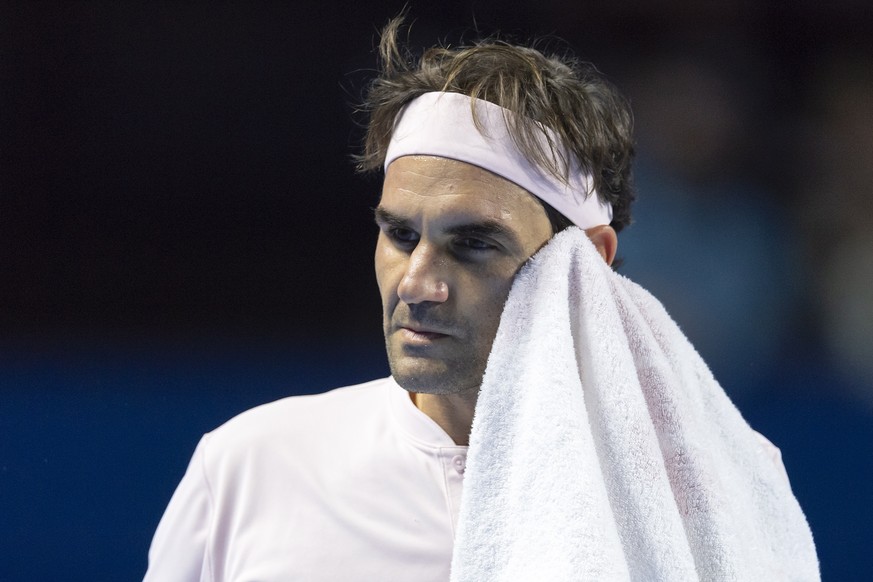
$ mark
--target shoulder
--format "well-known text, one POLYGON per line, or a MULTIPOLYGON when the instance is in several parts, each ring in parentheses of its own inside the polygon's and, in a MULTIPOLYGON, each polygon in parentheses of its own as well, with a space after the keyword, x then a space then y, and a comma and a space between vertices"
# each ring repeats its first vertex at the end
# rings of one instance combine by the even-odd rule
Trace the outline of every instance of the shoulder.
POLYGON ((253 408, 238 415, 208 434, 205 439, 209 452, 248 449, 255 446, 294 442, 302 438, 309 440, 340 425, 348 429, 367 422, 385 409, 385 395, 392 382, 389 377, 360 384, 338 388, 319 394, 289 397, 253 408))

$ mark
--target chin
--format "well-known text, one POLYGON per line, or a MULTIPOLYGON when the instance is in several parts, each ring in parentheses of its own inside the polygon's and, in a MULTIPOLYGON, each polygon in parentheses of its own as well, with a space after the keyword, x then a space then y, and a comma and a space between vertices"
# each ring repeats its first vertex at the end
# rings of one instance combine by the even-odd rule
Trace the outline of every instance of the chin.
POLYGON ((410 392, 430 394, 449 394, 455 392, 447 382, 444 374, 440 374, 420 372, 406 371, 401 368, 391 366, 392 375, 395 380, 401 387, 410 392))
POLYGON ((487 361, 487 353, 482 354, 466 345, 461 346, 450 343, 436 346, 431 350, 420 350, 410 349, 401 342, 389 335, 385 341, 386 353, 391 373, 396 382, 407 391, 425 394, 445 395, 462 393, 472 389, 479 390, 487 361))
POLYGON ((446 366, 441 363, 434 365, 422 365, 420 361, 411 366, 404 362, 393 361, 389 356, 389 363, 392 375, 395 380, 401 387, 410 392, 440 395, 460 393, 474 387, 478 388, 482 377, 481 371, 477 374, 471 370, 468 374, 453 366, 446 366), (469 378, 477 378, 472 383, 469 378))

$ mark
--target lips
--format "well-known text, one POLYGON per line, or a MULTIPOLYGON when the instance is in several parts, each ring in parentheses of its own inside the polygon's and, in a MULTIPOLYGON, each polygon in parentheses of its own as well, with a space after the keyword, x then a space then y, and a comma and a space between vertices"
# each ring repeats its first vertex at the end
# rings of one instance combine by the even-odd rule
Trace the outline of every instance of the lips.
POLYGON ((448 334, 432 330, 421 328, 416 328, 407 326, 403 326, 399 329, 407 335, 410 335, 414 337, 418 337, 430 339, 436 339, 442 337, 447 337, 448 334))
POLYGON ((443 331, 428 327, 422 326, 402 325, 397 327, 398 334, 405 343, 413 345, 429 345, 438 340, 449 337, 449 334, 443 333, 443 331))

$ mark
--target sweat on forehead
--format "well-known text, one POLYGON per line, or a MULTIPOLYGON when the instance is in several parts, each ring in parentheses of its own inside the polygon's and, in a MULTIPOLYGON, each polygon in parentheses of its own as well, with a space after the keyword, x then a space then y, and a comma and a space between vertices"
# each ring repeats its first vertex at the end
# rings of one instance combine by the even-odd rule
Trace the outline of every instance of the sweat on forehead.
MULTIPOLYGON (((612 207, 600 201, 593 189, 591 177, 576 167, 570 167, 566 184, 543 171, 525 157, 509 133, 507 121, 514 114, 498 105, 482 100, 474 100, 464 94, 448 92, 428 92, 408 103, 398 114, 385 159, 385 170, 396 158, 417 154, 443 157, 476 165, 514 183, 543 200, 583 229, 609 224, 612 219, 612 207)), ((560 143, 557 137, 543 126, 542 140, 545 149, 555 152, 551 145, 560 143)))

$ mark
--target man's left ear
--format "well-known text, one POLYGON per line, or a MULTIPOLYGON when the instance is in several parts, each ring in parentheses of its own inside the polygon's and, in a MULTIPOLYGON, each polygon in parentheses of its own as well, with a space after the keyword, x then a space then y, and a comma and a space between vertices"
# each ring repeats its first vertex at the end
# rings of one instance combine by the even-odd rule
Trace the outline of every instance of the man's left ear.
POLYGON ((617 250, 617 235, 614 229, 608 225, 600 225, 585 230, 585 233, 594 244, 606 263, 611 266, 615 257, 617 250))

